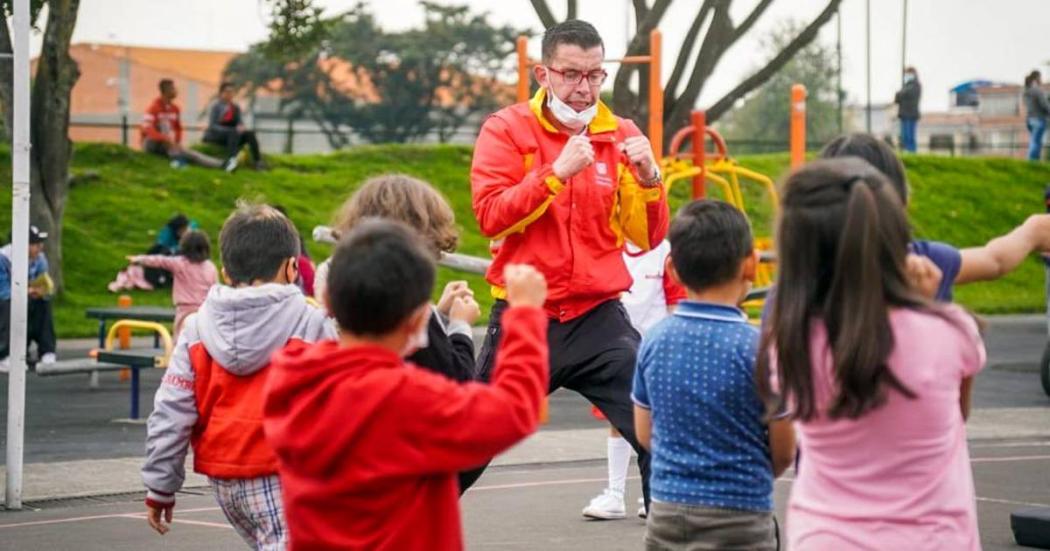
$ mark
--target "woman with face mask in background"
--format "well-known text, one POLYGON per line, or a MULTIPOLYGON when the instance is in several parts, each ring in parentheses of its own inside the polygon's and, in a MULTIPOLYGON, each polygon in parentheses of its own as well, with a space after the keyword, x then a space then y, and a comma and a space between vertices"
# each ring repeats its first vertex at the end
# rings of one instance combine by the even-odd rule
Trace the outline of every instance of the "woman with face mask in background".
POLYGON ((916 133, 918 121, 920 117, 919 104, 921 98, 922 90, 915 67, 908 67, 905 71, 903 77, 903 84, 901 90, 896 93, 894 103, 898 104, 898 116, 900 120, 900 146, 902 150, 914 153, 917 149, 916 133))

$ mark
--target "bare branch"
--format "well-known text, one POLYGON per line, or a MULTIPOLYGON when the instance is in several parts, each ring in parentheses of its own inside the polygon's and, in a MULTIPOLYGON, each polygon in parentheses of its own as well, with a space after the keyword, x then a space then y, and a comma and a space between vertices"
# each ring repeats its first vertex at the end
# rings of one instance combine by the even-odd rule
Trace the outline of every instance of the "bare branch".
POLYGON ((689 64, 691 55, 704 22, 713 6, 713 0, 705 0, 687 33, 678 54, 675 65, 665 88, 665 105, 672 104, 682 77, 689 64))
POLYGON ((828 22, 838 9, 841 0, 829 0, 828 4, 818 17, 811 22, 808 26, 763 68, 743 81, 707 110, 707 118, 709 122, 715 121, 732 107, 736 101, 764 83, 795 55, 800 50, 806 47, 816 38, 821 27, 828 22))
POLYGON ((665 128, 670 129, 684 123, 693 108, 705 84, 731 43, 733 25, 729 13, 730 0, 716 0, 711 22, 705 35, 692 72, 684 89, 672 102, 665 102, 665 128))
POLYGON ((529 0, 545 28, 549 28, 558 23, 546 1, 547 0, 529 0))
POLYGON ((742 36, 746 34, 768 8, 772 4, 773 0, 761 0, 760 2, 740 25, 736 27, 732 41, 735 42, 742 36))

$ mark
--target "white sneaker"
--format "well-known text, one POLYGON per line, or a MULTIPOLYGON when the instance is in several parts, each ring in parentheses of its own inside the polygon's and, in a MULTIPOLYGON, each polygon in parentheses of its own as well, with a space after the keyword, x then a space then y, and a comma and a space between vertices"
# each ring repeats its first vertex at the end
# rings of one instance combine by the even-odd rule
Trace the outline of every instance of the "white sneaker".
POLYGON ((224 170, 229 173, 233 173, 238 167, 238 162, 236 157, 230 157, 224 165, 224 170))
POLYGON ((592 499, 588 505, 582 511, 583 516, 589 518, 605 520, 622 519, 626 517, 624 499, 622 494, 607 488, 603 493, 592 499))
POLYGON ((647 519, 647 510, 644 504, 644 498, 638 498, 639 508, 637 512, 637 516, 642 519, 647 519))
POLYGON ((48 365, 56 363, 56 355, 49 352, 42 355, 40 359, 40 363, 43 364, 48 365))

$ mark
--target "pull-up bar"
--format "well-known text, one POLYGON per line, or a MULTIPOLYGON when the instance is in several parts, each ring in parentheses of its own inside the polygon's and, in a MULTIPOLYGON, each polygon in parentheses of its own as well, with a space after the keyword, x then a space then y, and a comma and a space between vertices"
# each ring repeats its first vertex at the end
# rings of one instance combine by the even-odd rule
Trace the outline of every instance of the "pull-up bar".
MULTIPOLYGON (((627 56, 620 58, 602 60, 606 63, 640 64, 649 65, 648 89, 649 93, 649 113, 648 136, 657 159, 663 158, 663 95, 661 69, 662 57, 662 33, 655 28, 650 34, 650 55, 638 56, 627 56)), ((524 36, 519 36, 516 43, 517 47, 518 70, 517 101, 522 102, 528 101, 530 80, 529 69, 536 62, 529 59, 527 52, 528 39, 524 36)))

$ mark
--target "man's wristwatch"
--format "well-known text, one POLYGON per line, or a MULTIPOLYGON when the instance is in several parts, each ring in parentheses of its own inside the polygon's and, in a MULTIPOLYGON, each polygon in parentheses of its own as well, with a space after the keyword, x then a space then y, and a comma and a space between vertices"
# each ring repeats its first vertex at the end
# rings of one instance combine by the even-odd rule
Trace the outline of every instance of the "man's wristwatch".
POLYGON ((662 176, 658 168, 654 166, 653 171, 654 172, 652 177, 641 181, 641 185, 645 187, 654 187, 661 182, 662 176))

